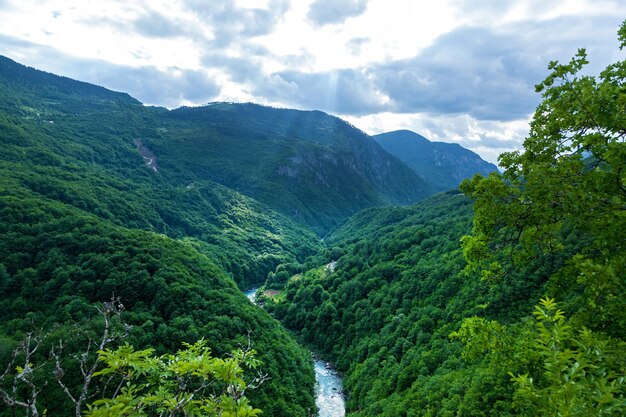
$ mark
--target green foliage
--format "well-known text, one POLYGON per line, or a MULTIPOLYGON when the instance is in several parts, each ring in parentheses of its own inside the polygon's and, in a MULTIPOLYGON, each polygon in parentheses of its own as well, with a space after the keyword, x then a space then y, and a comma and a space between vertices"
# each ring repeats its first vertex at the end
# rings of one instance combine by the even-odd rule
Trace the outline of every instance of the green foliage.
POLYGON ((615 335, 624 334, 626 322, 625 309, 613 307, 624 291, 624 265, 626 257, 626 200, 626 146, 624 139, 626 96, 622 88, 626 78, 626 61, 611 64, 597 77, 577 75, 587 62, 585 51, 581 50, 568 64, 550 63, 552 73, 537 88, 543 92, 544 100, 535 113, 530 134, 524 145, 525 153, 504 153, 500 160, 505 172, 484 178, 478 177, 464 183, 462 189, 477 201, 473 235, 464 241, 466 254, 472 265, 487 271, 486 277, 501 276, 503 272, 536 257, 563 252, 570 261, 554 281, 573 297, 581 285, 584 289, 584 297, 576 299, 582 308, 567 304, 583 322, 594 321, 594 326, 615 335), (499 273, 492 273, 489 265, 495 265, 499 273))
MULTIPOLYGON (((484 278, 494 288, 505 289, 508 277, 532 262, 547 262, 556 256, 562 260, 543 269, 547 295, 534 310, 537 322, 533 333, 524 332, 510 341, 514 347, 532 335, 534 353, 525 345, 506 350, 512 359, 508 364, 515 385, 514 406, 524 415, 543 415, 594 416, 623 414, 625 401, 626 313, 622 304, 626 296, 626 107, 626 60, 609 65, 598 77, 579 74, 588 62, 583 48, 568 64, 550 63, 551 74, 536 87, 543 95, 543 101, 537 108, 523 152, 504 153, 499 160, 505 172, 484 178, 478 176, 462 184, 462 190, 476 200, 473 234, 463 239, 464 254, 469 262, 468 270, 481 270, 484 278), (554 298, 558 299, 564 311, 557 309, 554 298)), ((471 337, 467 337, 479 318, 466 320, 459 335, 465 339, 468 355, 476 351, 475 344, 490 352, 484 361, 492 366, 502 357, 502 350, 490 343, 490 329, 485 324, 471 337)), ((618 33, 622 48, 625 44, 625 22, 618 33)))
POLYGON ((449 334, 452 339, 459 338, 465 345, 462 357, 469 360, 480 358, 487 352, 496 350, 498 351, 504 349, 512 340, 506 337, 506 327, 493 320, 489 320, 479 317, 472 317, 464 320, 459 330, 449 334))
POLYGON ((29 334, 13 351, 4 372, 0 373, 0 399, 13 416, 37 417, 41 415, 58 415, 60 409, 63 415, 71 415, 70 410, 74 408, 73 416, 166 416, 191 415, 255 417, 262 411, 250 406, 245 391, 259 388, 269 377, 259 372, 255 378, 248 373, 261 365, 249 343, 247 348, 235 350, 226 358, 213 357, 206 341, 202 339, 192 344, 183 343, 185 348, 174 353, 155 357, 153 348, 135 350, 128 342, 112 350, 109 346, 126 337, 118 332, 121 305, 114 300, 103 304, 100 317, 105 323, 96 341, 90 338, 76 355, 63 351, 65 342, 51 335, 44 336, 29 334), (60 386, 63 394, 53 400, 68 405, 64 407, 45 408, 49 385, 60 386), (48 337, 55 340, 49 354, 54 360, 53 370, 40 352, 46 345, 48 337), (69 375, 73 371, 72 365, 80 367, 80 377, 69 375), (93 344, 99 347, 96 358, 91 350, 93 344))
POLYGON ((527 374, 511 376, 516 388, 514 406, 525 415, 603 416, 622 415, 626 412, 626 343, 597 334, 584 327, 577 332, 568 324, 562 311, 558 309, 553 299, 543 299, 535 309, 534 315, 537 319, 535 348, 544 364, 544 369, 534 378, 527 374))
POLYGON ((508 279, 508 291, 493 291, 481 284, 476 275, 466 275, 459 238, 469 231, 472 217, 471 202, 457 192, 449 192, 431 198, 411 207, 368 209, 358 213, 326 239, 332 250, 304 263, 304 272, 289 276, 280 299, 265 305, 290 328, 298 332, 302 339, 329 358, 345 374, 344 385, 349 395, 347 403, 349 415, 365 416, 454 415, 461 412, 467 415, 511 415, 515 411, 511 408, 513 389, 505 372, 511 368, 485 366, 482 357, 487 348, 478 348, 464 361, 460 342, 447 336, 453 331, 469 337, 474 333, 458 326, 463 318, 480 314, 486 317, 475 320, 491 325, 492 331, 485 338, 489 345, 507 344, 521 329, 497 324, 496 320, 504 317, 515 320, 532 306, 532 301, 540 292, 543 281, 528 282, 527 275, 534 273, 538 265, 508 279), (335 270, 331 271, 328 264, 336 260, 335 270))
POLYGON ((193 344, 184 343, 185 348, 176 353, 155 357, 152 349, 138 350, 127 344, 114 350, 98 351, 99 359, 105 366, 93 375, 115 380, 119 379, 118 387, 111 398, 102 398, 89 405, 85 415, 95 417, 138 416, 158 415, 177 416, 198 415, 232 417, 255 417, 262 411, 251 406, 244 394, 248 386, 243 377, 244 367, 256 368, 260 363, 254 358, 255 352, 238 350, 232 353, 232 357, 225 359, 212 357, 205 340, 200 340, 193 344))

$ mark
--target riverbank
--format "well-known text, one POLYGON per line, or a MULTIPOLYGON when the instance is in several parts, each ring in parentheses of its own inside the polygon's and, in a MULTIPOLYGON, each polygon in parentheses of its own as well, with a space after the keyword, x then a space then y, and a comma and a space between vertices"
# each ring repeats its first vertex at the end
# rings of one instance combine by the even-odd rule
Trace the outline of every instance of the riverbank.
MULTIPOLYGON (((316 384, 316 405, 318 409, 317 417, 345 417, 345 402, 343 394, 342 382, 340 377, 330 364, 319 359, 314 359, 314 365, 316 384)), ((256 293, 259 288, 254 288, 244 292, 244 293, 249 300, 256 305, 256 293)))

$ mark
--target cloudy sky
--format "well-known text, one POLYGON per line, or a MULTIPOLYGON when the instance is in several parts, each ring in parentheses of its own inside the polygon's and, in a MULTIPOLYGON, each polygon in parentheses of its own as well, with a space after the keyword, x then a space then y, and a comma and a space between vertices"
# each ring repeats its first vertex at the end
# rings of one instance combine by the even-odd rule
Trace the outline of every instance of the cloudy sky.
POLYGON ((248 101, 281 107, 322 110, 339 116, 371 134, 398 129, 412 129, 430 139, 460 143, 494 163, 499 152, 519 148, 528 129, 528 120, 540 99, 533 87, 545 77, 549 60, 567 61, 579 47, 586 47, 591 61, 588 71, 595 74, 609 63, 625 58, 616 41, 616 30, 626 15, 626 2, 619 0, 434 0, 157 0, 145 1, 123 0, 0 0, 0 53, 24 64, 128 93, 146 104, 175 108, 181 105, 199 105, 213 101, 248 101))

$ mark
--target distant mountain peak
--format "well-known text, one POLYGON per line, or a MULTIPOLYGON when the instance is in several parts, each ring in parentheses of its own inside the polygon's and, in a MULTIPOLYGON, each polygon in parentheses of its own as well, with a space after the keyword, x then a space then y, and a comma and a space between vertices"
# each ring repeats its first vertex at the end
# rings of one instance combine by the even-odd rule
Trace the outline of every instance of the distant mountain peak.
POLYGON ((478 154, 456 143, 432 142, 423 136, 410 130, 398 130, 373 136, 376 141, 388 152, 398 158, 429 183, 438 191, 442 191, 457 188, 461 181, 476 174, 486 175, 497 170, 495 165, 483 160, 478 154))
POLYGON ((410 130, 405 129, 402 129, 384 133, 374 136, 386 137, 385 136, 393 135, 394 138, 403 139, 424 140, 422 141, 432 142, 423 136, 417 133, 410 130))

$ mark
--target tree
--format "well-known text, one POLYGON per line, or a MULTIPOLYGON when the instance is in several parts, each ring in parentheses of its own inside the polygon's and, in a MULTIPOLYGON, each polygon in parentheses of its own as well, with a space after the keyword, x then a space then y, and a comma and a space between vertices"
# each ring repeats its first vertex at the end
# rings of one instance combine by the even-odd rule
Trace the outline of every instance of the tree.
MULTIPOLYGON (((626 310, 622 307, 626 294, 626 127, 626 59, 610 65, 598 76, 579 75, 588 62, 585 50, 581 49, 569 63, 550 62, 551 74, 536 88, 544 96, 534 115, 529 136, 524 143, 524 152, 504 153, 498 158, 504 173, 492 173, 486 178, 478 176, 464 182, 460 188, 475 201, 475 215, 472 235, 463 238, 462 243, 468 267, 482 270, 482 277, 495 288, 512 270, 527 267, 533 261, 548 260, 550 255, 558 254, 563 262, 548 266, 547 293, 558 298, 568 311, 569 319, 544 302, 539 306, 539 343, 550 343, 547 328, 564 333, 552 343, 552 348, 568 350, 567 358, 545 355, 543 371, 534 376, 516 376, 517 398, 529 398, 528 392, 543 400, 532 403, 547 414, 574 415, 602 415, 602 405, 618 400, 624 409, 626 364, 619 357, 626 357, 623 341, 626 330, 626 310), (590 380, 615 388, 602 393, 593 405, 578 414, 564 402, 557 402, 562 377, 553 367, 560 360, 570 369, 579 369, 583 379, 569 378, 571 392, 576 392, 575 386, 584 390, 590 380), (586 349, 595 349, 610 345, 593 362, 594 373, 583 368, 583 357, 575 356, 586 349)), ((626 21, 617 32, 621 50, 626 46, 626 21)), ((542 413, 531 407, 530 413, 542 413)), ((612 408, 609 413, 620 412, 612 408)))
POLYGON ((110 348, 128 336, 129 327, 121 320, 122 304, 115 298, 97 308, 104 325, 98 338, 89 335, 83 352, 71 355, 64 351, 64 342, 60 340, 54 342, 48 360, 40 354, 42 347, 51 342, 49 334, 41 336, 29 333, 13 351, 5 370, 0 375, 0 399, 15 413, 21 408, 26 416, 37 417, 48 413, 39 403, 40 394, 57 384, 74 407, 74 415, 95 417, 146 416, 179 416, 200 415, 218 417, 256 417, 261 411, 250 405, 245 395, 247 390, 258 388, 268 377, 260 372, 251 380, 243 373, 248 369, 257 369, 260 363, 248 337, 248 346, 234 351, 226 358, 213 357, 204 338, 192 344, 183 343, 184 348, 173 354, 155 356, 152 348, 137 350, 127 343, 114 349, 110 348), (71 372, 76 367, 82 377, 76 378, 78 372, 71 372), (67 382, 67 374, 74 374, 67 382))
POLYGON ((544 365, 539 374, 538 383, 528 374, 518 375, 510 374, 515 385, 514 406, 527 415, 560 415, 584 417, 622 415, 626 410, 624 395, 626 388, 624 373, 626 366, 626 343, 613 339, 607 339, 583 327, 577 331, 567 324, 565 316, 553 299, 544 299, 535 307, 536 331, 534 349, 543 360, 544 365))
POLYGON ((252 407, 244 395, 247 388, 255 387, 264 381, 265 377, 261 375, 248 386, 243 377, 244 367, 257 367, 260 363, 254 358, 255 352, 250 349, 233 351, 231 358, 224 359, 212 357, 205 341, 201 340, 193 344, 184 343, 185 349, 178 351, 175 355, 170 354, 157 357, 153 355, 153 349, 137 350, 127 344, 115 350, 99 350, 99 360, 106 366, 93 375, 117 381, 116 387, 110 397, 97 400, 87 407, 86 416, 93 417, 146 416, 185 416, 196 415, 228 417, 255 417, 262 411, 252 407))

